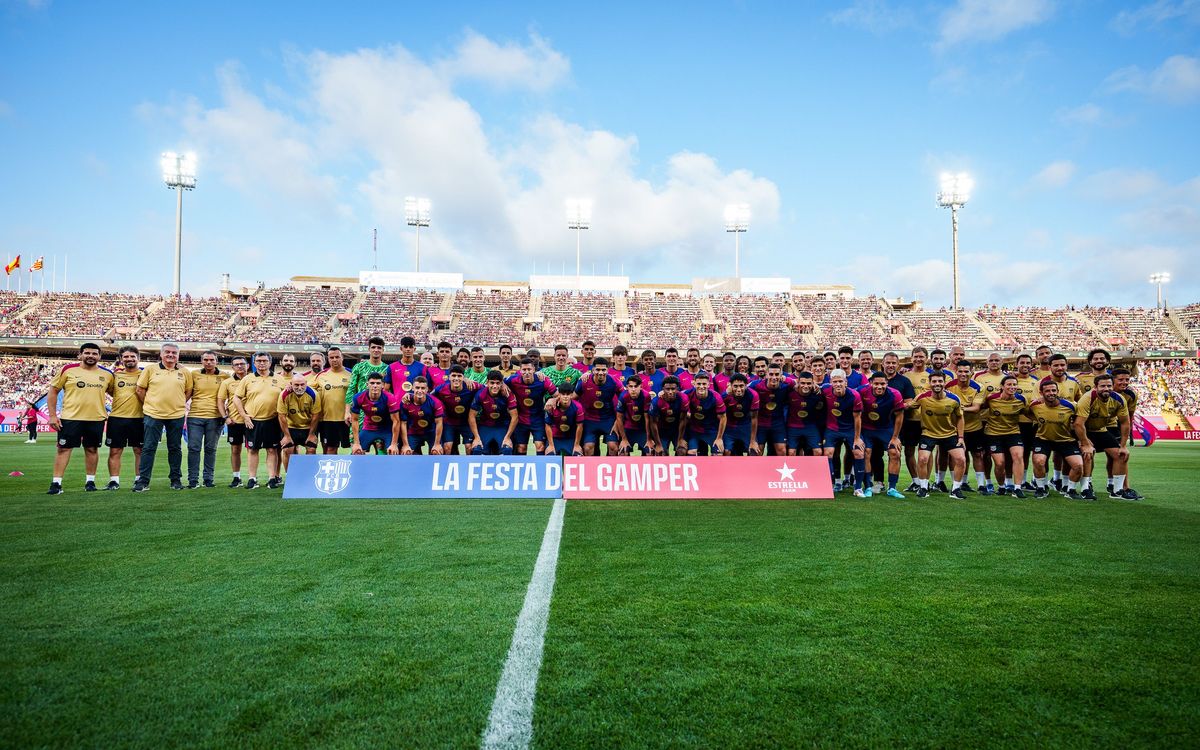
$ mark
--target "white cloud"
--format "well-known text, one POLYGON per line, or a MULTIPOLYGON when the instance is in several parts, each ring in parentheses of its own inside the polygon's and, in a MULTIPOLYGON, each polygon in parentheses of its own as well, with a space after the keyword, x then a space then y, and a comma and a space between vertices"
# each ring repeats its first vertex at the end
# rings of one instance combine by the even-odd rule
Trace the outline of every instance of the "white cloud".
POLYGON ((1140 199, 1161 191, 1164 187, 1164 183, 1154 171, 1142 169, 1109 169, 1090 175, 1084 182, 1084 193, 1095 199, 1116 202, 1126 202, 1140 199))
POLYGON ((233 77, 225 84, 221 106, 206 109, 196 104, 184 119, 226 181, 249 193, 261 194, 279 171, 309 203, 336 208, 353 203, 381 232, 406 233, 402 204, 406 195, 427 196, 433 203, 433 226, 421 236, 423 268, 483 272, 495 263, 497 275, 574 255, 574 243, 565 225, 563 199, 573 195, 594 199, 594 224, 584 238, 585 259, 617 263, 636 259, 643 272, 670 257, 673 264, 707 260, 726 238, 720 230, 723 205, 734 200, 751 203, 756 222, 775 223, 780 200, 775 183, 742 170, 723 170, 712 156, 682 151, 646 171, 663 175, 654 182, 640 174, 637 137, 571 123, 552 113, 533 114, 513 131, 496 131, 455 87, 460 82, 482 80, 497 87, 542 90, 566 79, 568 60, 535 35, 527 46, 500 45, 470 32, 451 57, 426 62, 399 46, 340 54, 316 52, 302 58, 294 114, 266 104, 233 77))
POLYGON ((1058 122, 1068 125, 1095 125, 1100 124, 1108 119, 1107 114, 1101 107, 1093 103, 1089 102, 1078 106, 1061 109, 1056 113, 1055 117, 1058 122))
POLYGON ((524 87, 538 91, 550 89, 566 78, 570 71, 569 60, 552 48, 546 40, 535 34, 531 35, 531 44, 527 47, 512 43, 501 45, 473 31, 468 31, 452 57, 442 62, 440 66, 445 74, 456 79, 477 79, 500 86, 524 87))
POLYGON ((1048 189, 1061 188, 1070 182, 1076 170, 1076 165, 1068 160, 1058 160, 1049 164, 1037 173, 1031 180, 1036 187, 1048 189))
POLYGON ((915 26, 915 20, 912 10, 905 7, 894 7, 884 0, 856 0, 853 4, 829 15, 829 19, 833 24, 860 27, 872 33, 880 35, 915 26))
POLYGON ((203 179, 206 169, 218 173, 230 184, 248 195, 261 197, 274 193, 307 211, 317 211, 347 216, 350 209, 338 200, 337 180, 330 175, 318 173, 318 150, 313 144, 313 132, 290 115, 266 107, 262 101, 244 88, 236 66, 229 64, 218 70, 223 103, 220 107, 205 109, 195 99, 187 103, 183 117, 183 125, 196 150, 202 154, 198 167, 199 179, 203 179))
POLYGON ((1106 89, 1112 92, 1128 91, 1146 94, 1155 98, 1174 103, 1185 103, 1200 98, 1200 58, 1183 55, 1174 55, 1166 60, 1157 68, 1148 72, 1136 65, 1122 68, 1111 74, 1105 82, 1106 89))
POLYGON ((1023 28, 1040 24, 1049 19, 1055 7, 1050 0, 958 0, 957 4, 943 14, 939 27, 938 47, 946 48, 965 43, 995 41, 1023 28))
POLYGON ((1128 35, 1136 32, 1142 27, 1154 28, 1167 24, 1200 24, 1200 0, 1155 0, 1157 1, 1132 10, 1122 10, 1112 21, 1112 27, 1120 33, 1128 35))

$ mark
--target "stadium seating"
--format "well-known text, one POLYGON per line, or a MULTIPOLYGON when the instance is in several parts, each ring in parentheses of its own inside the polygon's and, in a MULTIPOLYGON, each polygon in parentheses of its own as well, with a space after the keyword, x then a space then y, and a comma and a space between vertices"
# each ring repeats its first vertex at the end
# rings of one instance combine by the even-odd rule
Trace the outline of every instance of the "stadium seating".
POLYGON ((717 318, 723 322, 725 332, 724 347, 728 349, 783 349, 789 352, 806 347, 803 336, 792 331, 789 326, 791 312, 787 304, 787 295, 768 296, 746 294, 740 295, 725 294, 708 297, 717 318))
POLYGON ((46 393, 55 372, 65 361, 41 358, 0 355, 0 409, 22 409, 27 406, 27 402, 39 398, 46 393))
POLYGON ((659 351, 671 346, 684 347, 691 345, 703 346, 699 335, 701 312, 698 300, 690 295, 631 295, 627 302, 629 313, 634 322, 629 348, 633 350, 652 349, 659 351))
POLYGON ((1056 349, 1069 350, 1087 350, 1101 345, 1099 338, 1090 327, 1071 315, 1071 310, 1036 307, 1000 308, 993 306, 986 306, 978 309, 975 314, 994 329, 1001 339, 997 342, 1002 348, 1017 349, 1032 349, 1043 344, 1052 344, 1056 349))
POLYGON ((1180 346, 1179 337, 1161 317, 1156 310, 1141 307, 1129 308, 1103 307, 1085 307, 1079 311, 1095 323, 1103 333, 1104 342, 1111 348, 1143 350, 1148 349, 1171 349, 1180 346))
POLYGON ((149 306, 162 298, 139 295, 107 293, 96 294, 84 293, 50 293, 29 295, 34 298, 23 310, 21 319, 11 321, 3 334, 11 336, 68 337, 87 337, 100 338, 110 334, 114 328, 133 330, 140 325, 149 306))
POLYGON ((849 344, 857 349, 888 350, 900 346, 899 341, 880 327, 878 320, 881 310, 879 299, 872 296, 867 298, 830 300, 807 296, 793 296, 792 301, 800 313, 803 321, 814 324, 818 332, 813 335, 815 349, 830 350, 844 344, 849 344))
POLYGON ((558 292, 548 292, 541 295, 541 315, 545 323, 535 337, 536 345, 545 348, 562 342, 573 347, 585 340, 593 340, 600 350, 610 349, 621 342, 613 329, 613 319, 615 315, 615 303, 612 295, 604 293, 558 292))
POLYGON ((231 318, 241 308, 239 304, 219 297, 199 298, 184 296, 180 298, 169 297, 158 307, 150 312, 137 332, 127 338, 143 340, 209 341, 224 342, 232 329, 231 318))
POLYGON ((1192 337, 1200 341, 1200 303, 1196 303, 1176 309, 1175 313, 1179 316, 1179 318, 1192 337))
POLYGON ((419 345, 429 345, 439 339, 430 328, 430 317, 437 314, 445 295, 441 292, 419 289, 389 289, 383 290, 369 289, 358 308, 354 319, 341 326, 340 342, 360 345, 372 336, 380 336, 390 343, 395 343, 403 336, 410 335, 417 339, 419 345))
POLYGON ((522 321, 528 313, 530 296, 526 289, 484 292, 479 290, 473 292, 459 291, 456 295, 454 305, 454 323, 451 329, 443 338, 456 346, 469 346, 496 347, 502 344, 514 344, 524 339, 521 330, 522 321))
POLYGON ((318 289, 286 286, 263 290, 256 298, 259 305, 259 315, 256 323, 252 326, 237 332, 238 336, 249 342, 306 344, 327 341, 331 335, 330 322, 334 315, 346 312, 355 294, 351 289, 318 289))
POLYGON ((909 333, 908 338, 914 343, 919 343, 929 349, 936 347, 946 349, 959 344, 969 349, 985 350, 993 348, 993 343, 965 311, 942 308, 938 310, 904 311, 893 311, 888 316, 888 320, 904 323, 909 333))

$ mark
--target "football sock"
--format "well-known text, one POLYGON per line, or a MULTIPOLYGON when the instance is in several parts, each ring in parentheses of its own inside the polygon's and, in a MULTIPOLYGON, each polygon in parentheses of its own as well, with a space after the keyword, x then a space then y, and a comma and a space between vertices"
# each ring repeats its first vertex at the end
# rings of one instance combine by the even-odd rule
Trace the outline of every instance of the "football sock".
POLYGON ((1115 475, 1113 478, 1113 487, 1115 491, 1122 491, 1124 487, 1125 479, 1125 475, 1115 475))
POLYGON ((899 473, 888 473, 888 485, 889 489, 895 489, 897 485, 899 478, 899 473))

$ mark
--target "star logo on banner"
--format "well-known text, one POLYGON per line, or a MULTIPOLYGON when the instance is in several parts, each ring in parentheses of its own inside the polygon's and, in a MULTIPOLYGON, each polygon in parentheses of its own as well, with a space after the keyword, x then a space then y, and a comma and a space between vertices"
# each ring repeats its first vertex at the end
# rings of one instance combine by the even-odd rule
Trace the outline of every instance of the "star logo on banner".
POLYGON ((780 481, 793 479, 794 472, 797 471, 793 468, 789 468, 785 461, 782 467, 776 470, 780 475, 780 481))

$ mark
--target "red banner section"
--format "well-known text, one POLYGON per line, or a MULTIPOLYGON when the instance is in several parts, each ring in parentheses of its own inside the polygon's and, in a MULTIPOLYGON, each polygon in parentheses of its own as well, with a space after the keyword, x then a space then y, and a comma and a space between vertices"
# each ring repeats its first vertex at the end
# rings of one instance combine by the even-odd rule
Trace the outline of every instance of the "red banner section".
POLYGON ((1157 434, 1157 438, 1161 440, 1177 440, 1200 441, 1200 430, 1162 430, 1160 429, 1157 434))
POLYGON ((565 457, 563 461, 563 498, 569 499, 833 499, 828 460, 818 457, 660 457, 656 458, 620 457, 565 457))

